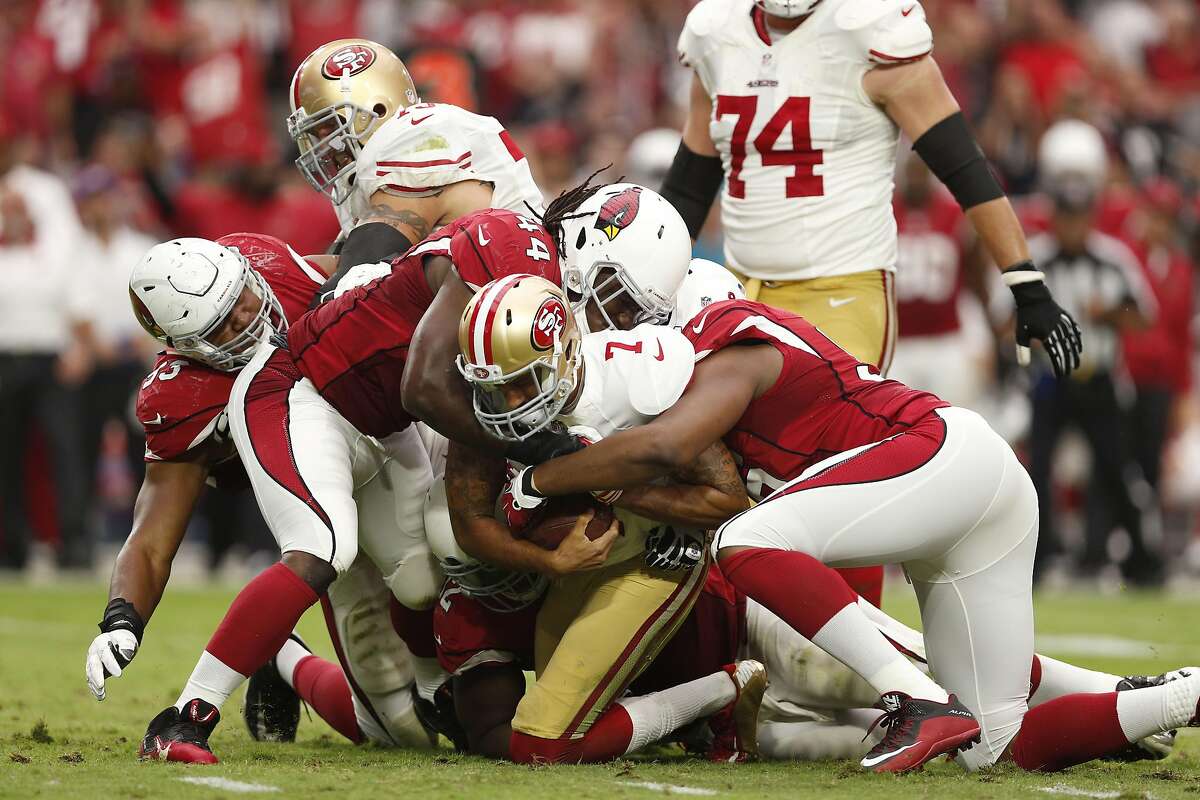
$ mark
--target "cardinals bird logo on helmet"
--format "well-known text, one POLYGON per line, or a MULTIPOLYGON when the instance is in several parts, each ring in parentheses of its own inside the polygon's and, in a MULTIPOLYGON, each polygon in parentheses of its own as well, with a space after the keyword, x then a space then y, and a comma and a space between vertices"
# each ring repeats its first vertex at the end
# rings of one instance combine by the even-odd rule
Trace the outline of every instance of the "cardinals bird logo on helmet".
POLYGON ((611 242, 621 231, 632 223, 639 212, 641 187, 631 187, 609 198, 602 206, 598 214, 594 227, 604 232, 611 242))

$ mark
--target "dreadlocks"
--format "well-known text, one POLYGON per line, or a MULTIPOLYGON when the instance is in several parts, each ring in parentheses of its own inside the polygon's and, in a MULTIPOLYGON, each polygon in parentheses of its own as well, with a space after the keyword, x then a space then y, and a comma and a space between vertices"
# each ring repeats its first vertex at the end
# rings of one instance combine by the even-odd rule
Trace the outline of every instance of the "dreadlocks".
POLYGON ((591 181, 600 173, 612 167, 612 163, 591 173, 579 186, 563 191, 552 201, 547 206, 541 217, 542 224, 551 235, 561 258, 565 250, 563 222, 584 216, 574 212, 606 184, 591 185, 591 181))

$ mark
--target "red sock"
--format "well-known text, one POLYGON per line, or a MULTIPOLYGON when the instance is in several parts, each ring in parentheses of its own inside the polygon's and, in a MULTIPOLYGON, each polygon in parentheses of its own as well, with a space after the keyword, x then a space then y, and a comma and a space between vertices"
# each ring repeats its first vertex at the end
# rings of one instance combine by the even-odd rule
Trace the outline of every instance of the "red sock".
POLYGON ((349 684, 344 674, 338 665, 315 656, 307 656, 299 661, 293 672, 293 686, 300 698, 334 729, 356 744, 366 740, 358 725, 349 684))
POLYGON ((211 655, 243 676, 250 676, 278 652, 305 611, 318 601, 318 597, 311 587, 282 563, 276 563, 249 582, 235 599, 205 649, 211 655))
POLYGON ((433 631, 433 608, 417 611, 408 608, 400 603, 393 595, 389 600, 389 613, 393 628, 414 656, 421 658, 436 658, 437 654, 433 631))
POLYGON ((811 640, 831 618, 847 605, 856 603, 856 596, 837 572, 807 554, 779 549, 749 548, 721 559, 720 568, 727 579, 738 589, 773 612, 800 633, 811 640))
POLYGON ((836 569, 852 590, 876 607, 881 609, 884 574, 884 570, 882 566, 872 566, 868 567, 836 569))
POLYGON ((1042 667, 1041 662, 1037 654, 1034 654, 1031 666, 1029 695, 1027 696, 1031 699, 1041 684, 1042 673, 1042 667))
POLYGON ((570 764, 579 763, 584 753, 584 739, 546 739, 529 735, 513 730, 510 742, 510 757, 515 763, 562 764, 570 764))
POLYGON ((613 760, 625 754, 634 734, 633 722, 627 711, 622 705, 615 703, 601 715, 589 729, 583 739, 583 750, 581 758, 582 763, 599 763, 613 760))
POLYGON ((1029 771, 1056 771, 1122 750, 1129 744, 1120 724, 1117 712, 1117 692, 1067 695, 1045 703, 1028 711, 1024 718, 1020 732, 1014 740, 1010 752, 1017 765, 1029 771))

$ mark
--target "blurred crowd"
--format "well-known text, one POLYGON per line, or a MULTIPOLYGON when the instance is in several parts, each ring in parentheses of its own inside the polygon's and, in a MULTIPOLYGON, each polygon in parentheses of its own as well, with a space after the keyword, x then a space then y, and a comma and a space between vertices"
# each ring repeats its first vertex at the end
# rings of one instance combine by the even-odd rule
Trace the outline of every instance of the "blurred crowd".
MULTIPOLYGON (((301 253, 325 251, 339 231, 328 201, 302 182, 284 124, 290 75, 308 51, 331 39, 364 35, 391 47, 405 60, 425 100, 449 102, 501 119, 521 147, 548 199, 598 167, 657 187, 677 146, 690 76, 676 61, 675 46, 690 0, 3 0, 0 8, 0 284, 0 568, 22 569, 34 540, 52 542, 60 567, 88 569, 99 543, 122 540, 141 475, 142 444, 131 401, 154 347, 128 312, 125 277, 147 246, 175 235, 215 237, 243 229, 279 236, 301 253)), ((922 0, 935 37, 935 56, 1025 223, 1056 296, 1085 326, 1086 363, 1075 378, 1057 385, 1045 369, 1016 367, 1004 298, 955 208, 916 159, 901 154, 896 203, 901 235, 899 376, 983 413, 1024 452, 1043 502, 1040 578, 1090 580, 1109 575, 1152 586, 1171 573, 1200 572, 1194 510, 1200 506, 1200 415, 1192 385, 1195 316, 1193 270, 1200 247, 1200 4, 1195 0, 922 0)), ((210 496, 194 537, 208 542, 214 566, 236 541, 253 548, 271 545, 250 499, 210 496)), ((696 253, 721 260, 720 225, 715 211, 696 253)))

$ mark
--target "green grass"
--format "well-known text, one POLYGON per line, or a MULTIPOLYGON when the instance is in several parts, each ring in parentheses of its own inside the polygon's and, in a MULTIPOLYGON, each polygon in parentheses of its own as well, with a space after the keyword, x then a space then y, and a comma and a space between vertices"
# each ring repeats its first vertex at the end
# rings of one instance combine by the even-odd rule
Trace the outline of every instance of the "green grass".
MULTIPOLYGON (((1176 754, 1166 761, 1130 765, 1088 764, 1057 775, 1029 775, 1006 767, 968 776, 952 765, 938 762, 921 774, 899 777, 866 775, 849 763, 714 765, 683 759, 670 752, 604 766, 535 769, 458 756, 449 751, 420 753, 351 746, 316 718, 304 718, 296 745, 264 745, 251 742, 240 721, 240 697, 232 698, 212 743, 223 763, 213 768, 137 763, 133 752, 149 718, 175 699, 198 654, 235 590, 171 588, 148 632, 143 650, 124 677, 111 682, 107 701, 96 704, 83 680, 82 663, 106 597, 103 586, 88 584, 39 587, 0 583, 0 797, 181 798, 234 797, 230 791, 182 782, 182 778, 212 776, 281 788, 280 796, 443 798, 651 798, 664 792, 628 785, 638 781, 708 789, 728 798, 794 798, 813 794, 858 800, 880 797, 1048 798, 1046 786, 1125 797, 1200 798, 1200 731, 1182 732, 1176 754)), ((1111 597, 1070 595, 1039 598, 1039 633, 1119 637, 1167 645, 1157 653, 1106 658, 1060 653, 1074 662, 1119 673, 1152 672, 1200 660, 1200 613, 1195 602, 1134 595, 1111 597)), ((301 630, 323 655, 331 652, 318 614, 309 613, 301 630)), ((909 592, 890 595, 889 609, 911 623, 915 619, 909 592)))

